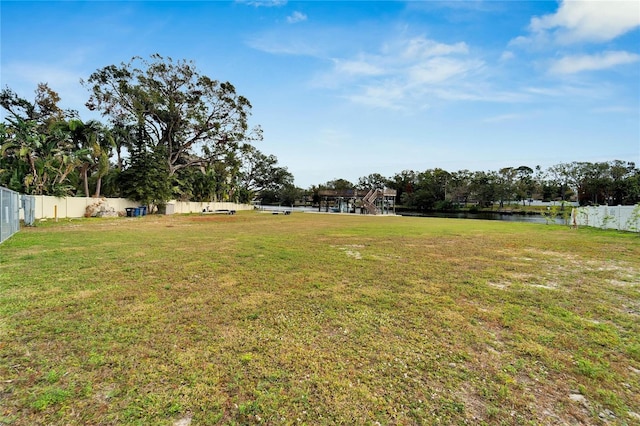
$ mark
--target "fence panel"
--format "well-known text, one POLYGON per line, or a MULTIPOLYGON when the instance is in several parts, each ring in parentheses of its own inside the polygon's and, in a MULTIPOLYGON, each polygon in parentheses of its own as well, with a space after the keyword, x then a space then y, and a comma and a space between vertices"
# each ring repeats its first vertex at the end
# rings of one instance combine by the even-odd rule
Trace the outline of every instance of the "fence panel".
POLYGON ((589 226, 604 229, 614 229, 635 232, 640 232, 640 204, 633 206, 598 206, 580 207, 573 210, 572 215, 572 224, 579 226, 589 226))
POLYGON ((24 217, 24 224, 28 226, 33 226, 35 222, 35 218, 36 204, 35 196, 27 195, 22 195, 21 198, 24 217))
POLYGON ((20 223, 19 220, 19 194, 4 187, 0 187, 0 243, 7 239, 19 230, 20 223))

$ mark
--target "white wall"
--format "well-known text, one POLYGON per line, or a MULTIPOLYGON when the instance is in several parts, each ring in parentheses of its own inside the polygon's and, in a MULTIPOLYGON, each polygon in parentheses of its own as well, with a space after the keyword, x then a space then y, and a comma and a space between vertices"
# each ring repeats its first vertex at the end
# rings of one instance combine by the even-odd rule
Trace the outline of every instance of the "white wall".
POLYGON ((227 202, 181 202, 171 201, 167 204, 173 204, 173 213, 179 214, 182 213, 195 213, 202 212, 205 208, 209 211, 222 210, 234 210, 238 211, 247 210, 253 210, 254 208, 252 205, 227 202))
MULTIPOLYGON (((35 219, 52 218, 75 218, 84 217, 87 206, 96 203, 99 199, 91 197, 67 197, 63 198, 47 196, 35 196, 36 206, 35 219)), ((173 205, 173 213, 197 213, 208 207, 211 210, 223 209, 241 211, 254 209, 251 205, 232 203, 213 203, 183 202, 171 201, 167 204, 173 205)), ((124 214, 126 208, 141 206, 136 202, 121 198, 103 198, 107 205, 124 214)), ((21 210, 21 218, 23 218, 23 213, 21 210)))
POLYGON ((597 206, 581 207, 573 209, 571 221, 572 225, 597 227, 603 229, 613 229, 636 232, 640 232, 640 205, 634 206, 597 206))
MULTIPOLYGON (((100 199, 89 197, 67 197, 63 198, 48 196, 35 196, 35 219, 50 218, 73 218, 84 217, 87 206, 94 204, 100 199)), ((120 198, 105 199, 109 207, 113 207, 116 211, 120 211, 124 212, 126 207, 138 207, 139 203, 120 198)))

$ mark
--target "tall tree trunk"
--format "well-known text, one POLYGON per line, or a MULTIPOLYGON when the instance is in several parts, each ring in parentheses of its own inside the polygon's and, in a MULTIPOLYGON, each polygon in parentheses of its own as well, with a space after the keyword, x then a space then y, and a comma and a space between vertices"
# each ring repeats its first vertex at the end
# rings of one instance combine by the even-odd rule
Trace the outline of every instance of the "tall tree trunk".
POLYGON ((85 164, 85 166, 83 166, 82 171, 83 180, 85 196, 88 197, 90 197, 88 184, 88 168, 85 164))
POLYGON ((101 182, 102 178, 103 177, 99 176, 96 183, 96 190, 94 196, 95 198, 99 198, 100 197, 101 187, 101 182))

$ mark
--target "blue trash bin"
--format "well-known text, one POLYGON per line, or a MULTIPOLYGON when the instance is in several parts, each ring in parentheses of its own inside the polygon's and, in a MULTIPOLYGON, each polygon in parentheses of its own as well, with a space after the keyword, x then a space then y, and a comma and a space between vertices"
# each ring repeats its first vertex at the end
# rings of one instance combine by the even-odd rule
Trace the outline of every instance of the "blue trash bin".
POLYGON ((147 213, 147 206, 139 206, 141 216, 145 216, 147 213))
POLYGON ((134 216, 139 217, 137 216, 141 216, 141 209, 139 207, 135 207, 137 208, 134 208, 134 216))

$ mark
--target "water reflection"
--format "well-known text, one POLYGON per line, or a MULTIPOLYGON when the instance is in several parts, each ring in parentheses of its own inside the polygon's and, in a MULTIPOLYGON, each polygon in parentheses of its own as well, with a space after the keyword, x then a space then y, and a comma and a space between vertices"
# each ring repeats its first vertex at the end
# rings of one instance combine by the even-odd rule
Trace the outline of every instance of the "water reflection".
POLYGON ((566 222, 561 217, 557 217, 554 219, 548 219, 540 215, 531 215, 507 214, 496 212, 479 212, 475 213, 469 212, 439 212, 417 213, 403 212, 398 214, 403 216, 420 217, 454 218, 459 219, 493 220, 518 222, 539 223, 544 224, 550 223, 563 225, 566 222))

